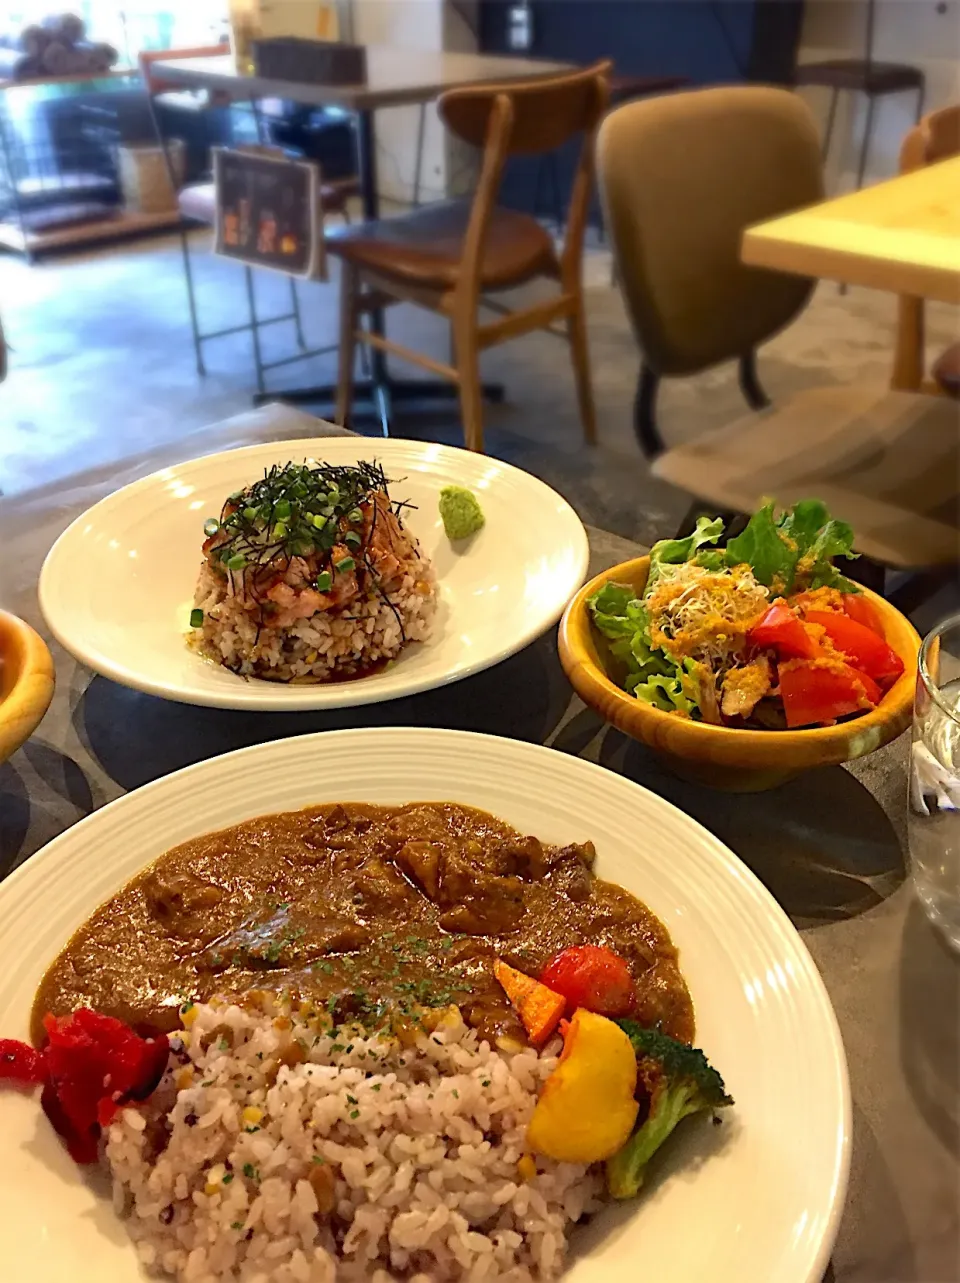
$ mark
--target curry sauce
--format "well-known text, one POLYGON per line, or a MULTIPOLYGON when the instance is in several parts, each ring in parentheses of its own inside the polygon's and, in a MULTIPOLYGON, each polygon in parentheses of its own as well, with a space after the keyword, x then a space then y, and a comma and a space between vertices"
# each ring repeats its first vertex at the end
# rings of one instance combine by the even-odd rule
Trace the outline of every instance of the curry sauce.
POLYGON ((382 1019, 385 1011, 402 1014, 455 1003, 483 1037, 524 1041, 524 1032, 492 971, 496 957, 534 976, 561 949, 584 942, 606 945, 625 959, 635 982, 638 1020, 692 1043, 695 1015, 665 926, 635 896, 594 876, 592 843, 550 847, 479 810, 451 803, 412 803, 398 808, 339 802, 260 818, 186 842, 166 853, 107 902, 77 931, 43 978, 34 1003, 31 1032, 39 1046, 44 1013, 64 1015, 83 1005, 122 1019, 144 1034, 170 1031, 179 1026, 181 1005, 218 995, 236 999, 255 990, 285 993, 325 1004, 336 1019, 382 1019))

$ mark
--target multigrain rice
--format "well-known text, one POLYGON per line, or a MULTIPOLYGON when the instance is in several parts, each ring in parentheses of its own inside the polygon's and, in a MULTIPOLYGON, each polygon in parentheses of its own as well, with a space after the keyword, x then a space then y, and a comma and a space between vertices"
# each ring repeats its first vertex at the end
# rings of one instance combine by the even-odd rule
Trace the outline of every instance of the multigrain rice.
POLYGON ((357 675, 397 657, 407 642, 425 642, 430 635, 436 601, 433 569, 427 558, 421 556, 404 574, 400 584, 383 595, 376 594, 343 608, 319 612, 282 628, 265 627, 246 601, 234 593, 232 583, 215 574, 206 562, 202 565, 193 604, 204 612, 204 625, 188 634, 190 645, 208 658, 244 676, 253 675, 283 682, 315 682, 357 675))
POLYGON ((107 1131, 105 1155, 113 1176, 115 1200, 147 1268, 183 1283, 384 1283, 394 1280, 526 1283, 556 1279, 563 1267, 566 1228, 599 1205, 602 1180, 588 1167, 536 1159, 537 1175, 525 1181, 518 1166, 525 1153, 525 1132, 540 1086, 556 1065, 557 1042, 541 1055, 528 1047, 513 1054, 494 1049, 467 1026, 453 1007, 410 1040, 352 1028, 330 1029, 324 1019, 213 1002, 188 1009, 189 1028, 172 1041, 167 1074, 148 1103, 124 1109, 107 1131))

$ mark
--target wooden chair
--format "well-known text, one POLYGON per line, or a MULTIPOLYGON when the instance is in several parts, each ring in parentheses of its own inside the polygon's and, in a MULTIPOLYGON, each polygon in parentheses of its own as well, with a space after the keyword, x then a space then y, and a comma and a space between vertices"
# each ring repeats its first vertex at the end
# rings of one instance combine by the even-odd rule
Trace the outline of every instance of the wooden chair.
MULTIPOLYGON (((810 294, 810 283, 794 278, 793 297, 768 293, 790 279, 777 273, 744 267, 739 260, 739 229, 758 219, 757 200, 788 210, 804 190, 818 183, 819 153, 814 121, 800 100, 783 89, 729 86, 628 105, 605 120, 598 143, 600 174, 622 287, 639 341, 681 358, 698 358, 728 332, 741 341, 744 330, 781 308, 783 325, 799 312, 810 294)), ((716 509, 749 513, 768 496, 785 505, 816 496, 857 530, 857 548, 885 565, 906 568, 954 565, 960 545, 960 441, 957 406, 943 397, 868 387, 833 386, 800 393, 777 407, 768 407, 660 455, 651 471, 716 509)))
MULTIPOLYGON (((212 180, 181 185, 166 149, 156 108, 167 99, 180 104, 193 103, 196 110, 225 105, 230 99, 214 95, 201 99, 183 92, 182 86, 164 79, 154 71, 154 64, 162 60, 202 58, 223 55, 226 46, 216 45, 173 50, 142 51, 138 56, 141 76, 151 104, 158 140, 166 153, 171 181, 176 191, 181 218, 178 227, 197 370, 202 377, 206 372, 203 356, 203 343, 249 330, 252 337, 258 392, 265 392, 264 372, 276 366, 289 363, 291 358, 269 363, 263 361, 260 343, 260 329, 292 320, 301 356, 307 356, 295 279, 289 279, 290 311, 268 317, 258 316, 252 269, 245 264, 244 270, 249 313, 249 319, 244 323, 205 333, 200 330, 188 232, 191 222, 213 227, 216 217, 215 187, 212 180)), ((347 200, 359 190, 358 180, 354 178, 330 183, 321 183, 321 197, 324 213, 336 213, 349 220, 347 200)))
POLYGON ((481 172, 473 200, 431 204, 398 217, 335 230, 328 234, 328 249, 342 261, 339 376, 336 421, 345 424, 351 407, 355 345, 364 342, 419 365, 458 385, 465 441, 469 449, 483 451, 483 436, 479 354, 485 348, 540 328, 565 337, 570 345, 584 436, 593 443, 596 431, 581 277, 582 246, 592 179, 595 134, 606 105, 608 62, 593 67, 565 76, 459 89, 441 96, 438 106, 442 118, 456 136, 483 150, 481 172), (555 148, 577 133, 582 135, 581 153, 572 192, 563 248, 559 255, 549 234, 533 217, 495 205, 503 167, 508 155, 535 154, 555 148), (406 300, 442 314, 450 321, 456 365, 441 362, 377 334, 360 330, 358 320, 367 311, 406 300), (519 286, 540 277, 558 281, 559 292, 544 300, 512 310, 486 295, 519 286), (500 314, 500 319, 482 325, 477 314, 482 305, 500 314))
MULTIPOLYGON (((904 390, 944 393, 955 398, 960 397, 960 343, 952 345, 937 359, 932 368, 930 381, 924 378, 926 364, 925 350, 924 304, 922 299, 905 296, 900 298, 898 336, 892 386, 904 390)), ((900 172, 904 173, 960 155, 960 103, 931 113, 925 117, 905 136, 900 153, 900 172)))

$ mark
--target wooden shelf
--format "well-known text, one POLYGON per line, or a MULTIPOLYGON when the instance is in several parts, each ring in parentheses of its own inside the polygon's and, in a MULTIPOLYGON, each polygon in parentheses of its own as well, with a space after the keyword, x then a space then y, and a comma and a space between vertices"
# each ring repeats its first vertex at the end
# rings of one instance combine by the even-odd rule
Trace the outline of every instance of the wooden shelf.
POLYGON ((119 212, 115 217, 100 218, 38 231, 22 231, 18 225, 8 222, 0 223, 0 246, 20 252, 33 254, 107 238, 126 236, 176 226, 181 218, 177 209, 160 213, 119 212))

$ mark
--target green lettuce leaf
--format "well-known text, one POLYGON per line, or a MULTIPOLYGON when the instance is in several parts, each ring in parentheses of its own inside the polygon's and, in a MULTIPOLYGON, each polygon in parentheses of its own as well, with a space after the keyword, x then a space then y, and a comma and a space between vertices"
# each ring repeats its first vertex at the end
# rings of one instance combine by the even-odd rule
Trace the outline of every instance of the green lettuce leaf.
POLYGON ((641 678, 631 687, 637 698, 665 711, 679 711, 691 716, 698 711, 695 701, 686 693, 679 668, 674 667, 674 675, 654 674, 645 679, 641 678))
POLYGON ((743 532, 726 542, 727 564, 732 566, 744 563, 748 564, 759 582, 782 593, 789 592, 800 553, 783 538, 773 515, 774 507, 772 502, 765 505, 753 514, 743 532))
POLYGON ((644 596, 648 596, 659 577, 662 564, 678 564, 691 560, 699 548, 706 544, 716 544, 724 532, 724 524, 721 518, 710 519, 702 516, 697 519, 695 530, 689 535, 681 539, 661 540, 654 544, 650 556, 650 570, 644 596))

